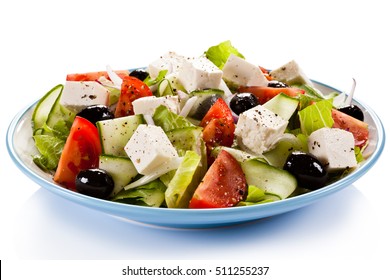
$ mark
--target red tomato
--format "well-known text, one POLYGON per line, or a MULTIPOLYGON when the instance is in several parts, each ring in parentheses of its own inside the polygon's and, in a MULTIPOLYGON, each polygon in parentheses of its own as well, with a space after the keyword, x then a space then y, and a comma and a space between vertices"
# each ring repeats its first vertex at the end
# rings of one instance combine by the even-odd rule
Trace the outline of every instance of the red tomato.
MULTIPOLYGON (((96 72, 78 73, 71 74, 68 74, 66 78, 66 81, 95 81, 99 79, 99 78, 103 76, 108 79, 109 79, 109 77, 106 71, 100 71, 96 72)), ((118 71, 113 71, 117 74, 122 78, 129 75, 129 71, 127 70, 120 70, 118 71)))
POLYGON ((235 125, 233 117, 229 107, 222 98, 219 98, 213 105, 206 114, 199 125, 203 127, 203 140, 205 141, 209 154, 213 147, 220 146, 229 146, 229 147, 233 144, 235 125))
POLYGON ((303 94, 306 92, 302 89, 292 87, 284 88, 263 87, 257 86, 250 86, 248 87, 241 87, 237 90, 240 92, 245 92, 254 94, 257 98, 260 104, 263 104, 277 95, 281 93, 283 93, 289 96, 294 97, 298 95, 299 94, 303 94))
POLYGON ((335 109, 332 109, 332 117, 334 121, 334 123, 333 127, 343 129, 351 132, 354 136, 355 142, 355 146, 363 147, 367 142, 369 137, 369 135, 368 124, 357 119, 342 112, 335 109))
POLYGON ((96 168, 99 164, 99 156, 101 153, 101 147, 100 140, 97 128, 89 121, 81 117, 77 116, 74 120, 60 158, 58 166, 54 176, 54 181, 70 189, 75 190, 75 179, 79 171, 91 168, 96 168))
POLYGON ((269 74, 269 71, 265 68, 261 66, 259 66, 260 69, 268 81, 274 80, 273 79, 269 74))
POLYGON ((247 185, 245 176, 240 165, 235 158, 223 149, 219 154, 214 162, 209 168, 202 181, 197 188, 189 204, 189 208, 221 208, 234 206, 242 200, 244 200, 247 194, 247 185))
POLYGON ((152 92, 148 86, 142 81, 134 77, 130 76, 125 76, 123 80, 121 88, 121 92, 115 113, 115 117, 121 117, 130 115, 134 115, 133 107, 132 102, 137 99, 143 97, 148 96, 152 96, 152 92))

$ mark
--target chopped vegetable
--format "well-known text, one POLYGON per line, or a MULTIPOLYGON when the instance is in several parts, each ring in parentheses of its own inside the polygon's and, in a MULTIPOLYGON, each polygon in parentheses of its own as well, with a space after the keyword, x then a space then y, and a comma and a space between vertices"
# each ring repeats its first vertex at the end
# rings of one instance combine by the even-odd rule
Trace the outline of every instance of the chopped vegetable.
POLYGON ((370 137, 368 124, 364 120, 364 113, 347 99, 344 93, 333 92, 325 94, 318 90, 294 60, 272 71, 248 61, 229 41, 225 41, 194 57, 185 56, 170 52, 149 64, 148 68, 116 71, 107 66, 106 71, 101 71, 67 75, 65 86, 58 85, 44 95, 37 104, 32 116, 33 138, 38 152, 32 160, 43 170, 54 174, 54 181, 67 188, 91 196, 116 202, 151 207, 184 208, 218 208, 247 206, 274 202, 324 187, 345 176, 365 160, 364 151, 370 137), (94 182, 95 174, 100 174, 101 180, 94 182), (66 90, 69 84, 75 85, 72 91, 66 90), (104 104, 104 118, 99 110, 104 104), (348 155, 348 161, 337 155, 348 155))

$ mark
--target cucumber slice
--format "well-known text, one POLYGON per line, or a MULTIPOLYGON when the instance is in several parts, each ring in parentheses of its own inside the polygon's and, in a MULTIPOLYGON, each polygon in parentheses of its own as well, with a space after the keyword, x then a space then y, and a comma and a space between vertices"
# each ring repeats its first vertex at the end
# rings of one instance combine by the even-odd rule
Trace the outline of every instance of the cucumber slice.
POLYGON ((101 155, 99 158, 99 168, 104 170, 111 175, 114 181, 114 188, 110 196, 112 197, 116 195, 120 191, 128 184, 131 182, 138 173, 130 159, 125 157, 119 157, 107 155, 101 155))
POLYGON ((188 204, 204 175, 202 166, 201 165, 201 156, 193 151, 187 151, 181 164, 180 165, 171 181, 169 182, 168 187, 165 193, 165 200, 168 208, 188 208, 188 204))
POLYGON ((292 134, 285 133, 278 142, 273 149, 264 153, 263 155, 267 162, 271 165, 282 169, 288 157, 292 151, 299 151, 308 152, 307 145, 307 136, 300 134, 296 136, 292 134))
POLYGON ((281 93, 276 96, 265 103, 262 105, 266 108, 270 110, 276 114, 282 117, 283 119, 288 121, 297 109, 299 102, 299 100, 295 98, 289 96, 283 93, 281 93))
POLYGON ((248 185, 254 185, 259 188, 263 190, 267 194, 271 194, 279 196, 282 199, 289 197, 294 191, 297 187, 297 181, 295 177, 288 172, 284 170, 274 167, 266 163, 260 161, 256 159, 252 159, 241 163, 241 166, 245 175, 248 185))
POLYGON ((202 137, 202 127, 187 127, 183 128, 176 129, 166 132, 168 138, 177 151, 179 156, 183 156, 187 150, 191 150, 196 151, 200 156, 203 152, 201 142, 203 142, 202 137))
POLYGON ((60 85, 55 86, 40 99, 35 108, 32 116, 33 128, 34 132, 35 130, 43 127, 46 122, 50 112, 54 104, 57 99, 61 94, 64 86, 62 84, 58 84, 60 85))
POLYGON ((102 153, 108 155, 127 157, 127 155, 124 148, 139 125, 145 123, 144 119, 142 115, 134 115, 102 121, 98 121, 96 124, 100 135, 102 147, 102 153))
POLYGON ((56 99, 50 111, 46 121, 46 129, 58 131, 63 133, 67 135, 70 128, 76 115, 76 114, 60 104, 60 100, 61 98, 62 92, 61 92, 56 99))

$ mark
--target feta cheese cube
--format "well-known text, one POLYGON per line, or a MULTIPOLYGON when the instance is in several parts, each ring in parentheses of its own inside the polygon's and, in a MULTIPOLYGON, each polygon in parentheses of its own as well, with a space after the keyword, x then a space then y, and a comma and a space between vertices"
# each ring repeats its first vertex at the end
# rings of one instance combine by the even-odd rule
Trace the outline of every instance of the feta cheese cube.
POLYGON ((276 141, 284 132, 289 122, 261 105, 259 105, 242 113, 239 116, 235 133, 237 137, 238 143, 241 148, 257 155, 261 155, 272 148, 276 141))
POLYGON ((165 96, 161 97, 151 96, 146 96, 148 97, 144 97, 134 100, 132 104, 133 104, 133 109, 136 115, 137 114, 142 114, 153 115, 155 110, 158 106, 163 105, 167 107, 168 109, 177 114, 179 113, 180 108, 179 97, 177 96, 165 96))
POLYGON ((270 72, 270 76, 271 76, 276 80, 282 82, 283 82, 289 85, 300 84, 306 84, 312 86, 313 86, 312 82, 310 80, 305 74, 297 63, 293 60, 284 65, 270 72))
POLYGON ((308 146, 309 152, 315 156, 326 166, 327 170, 331 172, 343 169, 356 167, 357 163, 354 151, 354 138, 352 133, 338 128, 321 128, 311 133, 308 139, 308 146))
POLYGON ((179 70, 182 66, 183 62, 190 59, 185 57, 181 55, 179 55, 174 52, 168 52, 162 56, 158 59, 149 64, 148 69, 149 74, 152 79, 155 79, 158 75, 161 70, 168 70, 167 74, 174 73, 178 72, 179 70))
POLYGON ((109 103, 109 98, 110 92, 103 86, 95 81, 67 81, 64 86, 60 101, 60 104, 73 111, 78 112, 85 108, 89 106, 98 104, 107 106, 109 103))
POLYGON ((246 61, 246 60, 235 55, 231 54, 228 59, 222 70, 223 70, 223 78, 228 81, 238 85, 239 86, 264 86, 264 87, 268 85, 268 80, 262 72, 259 67, 246 61))
POLYGON ((160 126, 140 124, 124 148, 127 154, 133 163, 138 173, 145 175, 154 173, 162 169, 166 169, 167 172, 171 170, 172 162, 177 161, 179 155, 160 126))
POLYGON ((191 92, 195 90, 210 88, 219 88, 222 78, 223 72, 209 60, 203 56, 201 57, 195 58, 192 60, 188 60, 184 61, 180 70, 177 77, 178 80, 183 86, 187 92, 191 92))

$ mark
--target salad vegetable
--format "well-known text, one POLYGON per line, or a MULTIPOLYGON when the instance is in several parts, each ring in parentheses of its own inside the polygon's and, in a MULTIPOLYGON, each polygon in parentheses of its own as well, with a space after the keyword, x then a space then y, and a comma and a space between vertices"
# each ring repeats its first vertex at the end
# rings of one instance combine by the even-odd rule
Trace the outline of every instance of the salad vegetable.
POLYGON ((67 75, 64 85, 57 85, 39 100, 32 115, 33 138, 38 152, 32 159, 42 169, 53 174, 53 180, 64 187, 97 198, 150 207, 187 208, 209 208, 236 207, 273 202, 324 187, 354 170, 364 159, 363 152, 369 140, 368 124, 364 122, 364 115, 356 105, 351 105, 347 94, 335 92, 325 95, 317 89, 294 60, 271 71, 250 62, 228 40, 206 50, 199 57, 189 57, 170 52, 150 63, 147 68, 115 71, 107 65, 106 71, 67 75))

